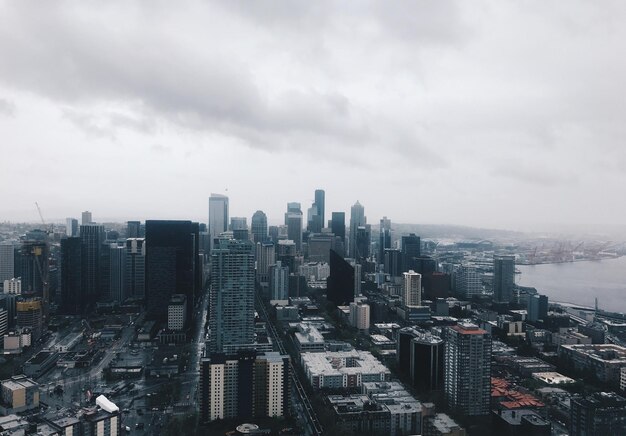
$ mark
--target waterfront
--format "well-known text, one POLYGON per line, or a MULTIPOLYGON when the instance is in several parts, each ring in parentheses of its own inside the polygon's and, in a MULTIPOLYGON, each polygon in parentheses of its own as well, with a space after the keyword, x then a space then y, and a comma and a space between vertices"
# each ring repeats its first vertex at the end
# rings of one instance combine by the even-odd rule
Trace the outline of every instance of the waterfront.
POLYGON ((523 286, 531 286, 537 288, 538 292, 547 295, 551 301, 569 302, 593 307, 595 297, 599 298, 599 307, 604 310, 626 312, 626 256, 615 259, 606 259, 599 261, 585 261, 554 264, 526 265, 518 265, 517 268, 522 272, 516 276, 516 283, 523 286))

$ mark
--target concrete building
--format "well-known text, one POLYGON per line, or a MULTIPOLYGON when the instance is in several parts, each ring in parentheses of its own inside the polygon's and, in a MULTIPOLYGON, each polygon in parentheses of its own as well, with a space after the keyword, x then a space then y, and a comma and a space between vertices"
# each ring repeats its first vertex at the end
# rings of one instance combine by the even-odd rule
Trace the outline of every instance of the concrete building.
POLYGON ((15 265, 15 244, 11 241, 2 241, 0 244, 0 282, 4 283, 5 280, 9 280, 15 277, 16 268, 15 265))
POLYGON ((425 417, 423 425, 423 436, 466 436, 467 434, 466 430, 458 424, 449 416, 443 413, 439 413, 425 417))
POLYGON ((270 300, 279 301, 287 301, 289 297, 289 269, 287 266, 283 266, 281 261, 277 261, 275 265, 270 266, 269 271, 270 300))
POLYGON ((273 242, 256 242, 256 270, 257 280, 260 282, 269 282, 269 270, 270 266, 275 264, 276 260, 275 246, 273 242))
POLYGON ((30 329, 32 337, 32 341, 35 342, 40 338, 43 332, 43 311, 42 300, 39 298, 35 298, 16 302, 17 328, 26 328, 30 329))
POLYGON ((447 327, 446 336, 444 364, 444 385, 448 406, 453 410, 463 415, 472 416, 488 415, 490 411, 491 373, 491 336, 485 331, 470 323, 461 323, 451 327, 447 327))
POLYGON ((226 231, 228 226, 229 212, 229 198, 224 195, 212 193, 209 198, 209 207, 208 230, 210 237, 211 248, 213 248, 214 241, 221 233, 226 231))
POLYGON ((578 370, 591 370, 601 382, 619 384, 621 375, 621 368, 626 367, 626 348, 612 344, 596 345, 588 344, 582 345, 563 345, 559 347, 559 356, 569 361, 578 370))
POLYGON ((187 302, 185 294, 173 294, 168 305, 168 315, 167 326, 168 330, 176 331, 180 331, 185 329, 187 322, 187 302))
POLYGON ((527 316, 527 320, 530 322, 536 322, 543 319, 547 317, 548 311, 548 297, 544 295, 535 294, 528 297, 527 316))
POLYGON ((267 217, 265 213, 261 210, 257 210, 253 215, 251 219, 251 229, 252 239, 255 244, 267 242, 268 240, 268 228, 267 217))
POLYGON ((319 353, 301 353, 301 362, 307 379, 314 389, 329 388, 346 388, 359 387, 362 383, 372 381, 388 381, 391 375, 389 369, 380 362, 370 352, 355 350, 319 353))
POLYGON ((402 302, 405 307, 416 307, 421 306, 421 283, 422 275, 412 270, 403 273, 403 295, 402 302))
POLYGON ((370 326, 370 305, 363 303, 351 302, 349 306, 350 308, 350 324, 354 327, 360 330, 368 331, 370 326))
POLYGON ((143 299, 145 296, 145 282, 146 278, 145 273, 146 247, 144 238, 135 237, 126 239, 125 246, 125 279, 124 294, 130 298, 143 299))
POLYGON ((297 253, 302 253, 302 239, 303 219, 303 215, 300 203, 294 202, 289 202, 287 210, 285 214, 285 224, 287 227, 287 239, 294 241, 297 253))
POLYGON ((67 237, 74 237, 78 236, 78 220, 73 218, 66 218, 66 229, 65 233, 67 237))
POLYGON ((612 392, 599 392, 586 397, 575 397, 571 399, 570 416, 570 436, 596 436, 621 435, 626 434, 626 399, 612 392))
POLYGON ((494 256, 494 260, 493 267, 494 271, 493 278, 493 297, 495 302, 502 303, 509 303, 513 297, 513 290, 515 286, 515 256, 509 255, 504 255, 502 256, 494 256))
POLYGON ((455 279, 455 287, 457 295, 468 300, 482 293, 482 284, 481 275, 475 267, 468 265, 462 265, 456 269, 454 273, 455 279))
POLYGON ((12 278, 10 279, 4 280, 4 293, 7 294, 11 294, 20 295, 22 292, 21 279, 19 278, 12 278))
POLYGON ((515 436, 552 436, 552 430, 550 422, 533 410, 527 409, 518 409, 516 410, 499 410, 493 414, 493 426, 495 434, 515 436))
POLYGON ((17 375, 1 382, 2 396, 2 402, 0 405, 0 412, 5 415, 12 413, 17 413, 39 408, 39 384, 24 375, 17 375))
POLYGON ((301 353, 310 352, 325 352, 325 339, 316 327, 309 323, 299 323, 297 326, 297 330, 294 334, 295 342, 299 352, 301 353))

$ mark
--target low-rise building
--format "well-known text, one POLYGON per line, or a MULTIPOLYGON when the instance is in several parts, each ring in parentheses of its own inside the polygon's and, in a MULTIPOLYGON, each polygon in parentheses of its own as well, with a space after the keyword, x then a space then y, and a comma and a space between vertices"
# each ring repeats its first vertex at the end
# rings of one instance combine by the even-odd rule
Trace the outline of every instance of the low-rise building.
POLYGON ((324 352, 325 348, 325 341, 323 336, 315 326, 307 323, 298 323, 297 330, 294 334, 296 345, 300 353, 311 352, 324 352))
POLYGON ((458 424, 449 416, 443 413, 438 413, 433 415, 425 417, 423 427, 423 436, 466 436, 466 430, 458 424))
POLYGON ((24 375, 18 376, 14 376, 9 379, 2 381, 1 385, 2 395, 1 399, 0 410, 4 415, 22 412, 28 410, 39 408, 39 384, 24 375))
POLYGON ((626 366, 626 348, 612 344, 587 344, 583 345, 564 345, 559 348, 559 356, 571 362, 577 370, 592 370, 600 382, 611 383, 619 383, 621 376, 621 368, 626 366))
POLYGON ((532 377, 546 384, 551 385, 570 384, 576 381, 572 379, 557 372, 552 371, 550 372, 543 372, 533 373, 532 377))
POLYGON ((552 431, 550 422, 532 410, 525 409, 509 410, 500 410, 494 412, 493 421, 493 425, 494 433, 499 435, 518 436, 551 436, 552 431))
POLYGON ((585 397, 575 397, 571 399, 570 416, 570 436, 607 435, 621 435, 626 434, 626 399, 614 393, 601 392, 585 397))
POLYGON ((316 353, 302 353, 301 360, 305 374, 309 382, 314 389, 327 388, 349 388, 361 386, 363 382, 378 381, 388 381, 391 375, 390 370, 370 353, 365 351, 352 350, 347 351, 316 353))

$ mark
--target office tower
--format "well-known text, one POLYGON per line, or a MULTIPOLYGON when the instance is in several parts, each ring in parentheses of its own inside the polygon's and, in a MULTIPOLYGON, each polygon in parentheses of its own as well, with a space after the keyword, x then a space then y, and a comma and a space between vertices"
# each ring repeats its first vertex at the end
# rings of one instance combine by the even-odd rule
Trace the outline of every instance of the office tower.
POLYGON ((460 297, 467 299, 470 299, 482 293, 482 281, 481 276, 474 266, 467 265, 462 265, 454 271, 455 279, 456 294, 460 297))
POLYGON ((69 237, 74 237, 78 236, 78 220, 73 218, 66 218, 66 236, 69 237))
POLYGON ((144 236, 142 235, 141 234, 141 226, 140 221, 128 221, 127 223, 126 238, 139 238, 144 236))
POLYGON ((265 213, 261 210, 257 210, 253 215, 251 221, 251 227, 252 239, 254 243, 267 242, 268 238, 268 230, 267 217, 265 213))
POLYGON ((599 436, 618 435, 622 435, 626 434, 626 399, 615 393, 611 392, 598 392, 584 397, 573 397, 570 402, 570 430, 569 434, 572 436, 590 436, 595 435, 599 436))
POLYGON ((341 238, 341 241, 345 243, 345 234, 346 230, 345 221, 345 212, 332 212, 331 225, 331 232, 337 237, 341 238))
POLYGON ((248 233, 247 218, 243 217, 231 217, 230 229, 233 233, 233 238, 240 240, 248 240, 248 233))
POLYGON ((84 312, 87 307, 87 299, 82 290, 82 240, 78 237, 70 237, 61 240, 61 289, 60 308, 62 313, 67 314, 79 314, 84 312))
POLYGON ((351 208, 349 241, 348 252, 350 253, 350 257, 357 258, 357 229, 361 226, 365 226, 366 222, 366 218, 364 214, 364 207, 357 201, 351 208))
POLYGON ((227 230, 229 214, 229 200, 227 196, 219 194, 212 193, 209 199, 209 212, 208 229, 211 241, 211 247, 213 247, 214 241, 219 235, 227 230))
POLYGON ((145 296, 145 269, 146 251, 145 238, 128 238, 125 242, 125 285, 124 292, 127 298, 143 299, 145 296))
POLYGON ((384 216, 380 221, 379 239, 378 250, 378 264, 384 264, 385 260, 384 251, 391 248, 391 220, 384 216))
POLYGON ((257 356, 255 351, 240 351, 235 354, 212 353, 208 358, 202 358, 200 365, 200 387, 199 392, 200 418, 202 422, 208 422, 220 419, 247 419, 265 417, 279 417, 288 414, 289 386, 289 357, 275 352, 266 353, 257 356))
POLYGON ((276 261, 275 247, 274 243, 270 242, 258 242, 256 245, 256 250, 257 278, 259 282, 269 282, 269 269, 276 261))
POLYGON ((227 240, 219 240, 211 255, 211 286, 209 323, 211 332, 210 345, 210 352, 219 352, 232 353, 243 347, 250 347, 254 342, 254 306, 255 276, 253 246, 250 241, 227 240))
POLYGON ((289 297, 301 297, 306 296, 307 286, 307 282, 305 277, 297 274, 291 273, 289 276, 289 287, 288 285, 289 293, 289 297))
POLYGON ((288 209, 285 215, 285 224, 287 227, 287 238, 295 242, 297 252, 301 252, 302 248, 302 212, 300 208, 300 203, 294 202, 290 202, 288 205, 288 209))
POLYGON ((355 245, 355 250, 352 255, 359 264, 364 264, 368 260, 370 256, 371 238, 371 225, 363 225, 356 228, 355 245))
POLYGON ((331 249, 330 256, 330 274, 327 280, 327 299, 337 306, 346 305, 354 301, 355 268, 341 256, 331 249))
POLYGON ((185 294, 188 302, 188 319, 192 319, 192 310, 197 288, 197 270, 199 262, 198 248, 196 243, 199 232, 199 225, 190 221, 172 221, 150 220, 146 222, 145 255, 145 282, 147 314, 149 318, 165 320, 167 316, 167 310, 168 304, 173 294, 185 294))
POLYGON ((290 271, 287 266, 283 266, 281 261, 277 261, 275 265, 270 266, 270 274, 269 272, 270 280, 270 290, 271 300, 288 300, 289 296, 289 275, 290 271))
POLYGON ((402 272, 402 258, 401 251, 397 249, 390 249, 388 248, 384 250, 384 272, 388 274, 392 277, 400 277, 402 272))
POLYGON ((444 369, 444 386, 448 405, 453 411, 466 416, 488 415, 490 411, 491 377, 491 348, 492 343, 491 336, 485 331, 470 323, 462 323, 447 328, 447 340, 445 344, 444 369))
POLYGON ((42 334, 43 318, 43 307, 41 298, 34 298, 16 302, 17 328, 27 328, 31 330, 31 337, 32 343, 38 341, 42 334))
POLYGON ((318 215, 318 210, 317 206, 314 202, 307 212, 307 231, 314 234, 321 232, 323 227, 323 223, 320 215, 318 215))
POLYGON ((421 306, 421 284, 422 278, 421 274, 417 273, 412 270, 403 273, 403 305, 406 307, 416 307, 421 306))
POLYGON ((109 245, 109 296, 111 300, 120 304, 124 302, 128 296, 125 289, 126 279, 125 275, 126 267, 126 249, 125 245, 118 245, 116 242, 109 245))
POLYGON ((105 239, 104 226, 92 223, 86 224, 80 226, 80 234, 82 249, 82 262, 81 273, 83 296, 87 301, 87 306, 94 304, 97 300, 101 293, 101 271, 101 257, 102 245, 105 239))
POLYGON ((0 284, 6 280, 14 278, 16 270, 15 261, 16 256, 14 243, 11 241, 2 241, 0 244, 0 284))
POLYGON ((401 248, 403 260, 403 271, 416 270, 415 258, 421 256, 421 242, 420 237, 416 236, 416 235, 412 233, 407 236, 402 236, 401 241, 401 248))
POLYGON ((350 310, 350 324, 359 330, 369 330, 370 326, 370 305, 363 303, 352 302, 349 304, 350 310))
POLYGON ((296 271, 296 267, 295 260, 297 250, 296 243, 292 240, 279 240, 277 246, 276 259, 282 262, 283 265, 289 267, 289 271, 296 271))
POLYGON ((321 189, 316 189, 314 195, 315 201, 314 203, 317 209, 317 214, 320 218, 321 227, 323 228, 325 224, 325 191, 321 189))
POLYGON ((527 320, 530 322, 536 322, 540 320, 546 319, 548 312, 548 296, 536 294, 529 296, 527 310, 527 320))
POLYGON ((111 259, 110 255, 111 247, 111 242, 106 240, 105 240, 100 249, 99 269, 98 273, 99 277, 99 284, 98 293, 96 299, 97 302, 111 302, 110 284, 111 259))
POLYGON ((354 269, 354 280, 353 284, 354 296, 355 298, 360 296, 361 294, 362 269, 362 265, 353 261, 349 263, 351 264, 351 265, 354 269))
POLYGON ((181 331, 186 327, 187 321, 187 300, 185 294, 173 294, 168 305, 168 315, 167 326, 168 330, 177 331, 181 331))
POLYGON ((409 327, 400 330, 398 335, 397 348, 397 358, 401 372, 410 377, 413 385, 419 392, 429 392, 443 388, 444 378, 444 342, 440 337, 409 327))
POLYGON ((330 250, 335 248, 335 236, 330 233, 322 233, 310 236, 308 242, 309 250, 309 254, 308 258, 310 262, 322 262, 329 263, 330 259, 330 250))
POLYGON ((81 215, 81 225, 85 225, 93 223, 92 217, 92 213, 89 211, 83 211, 81 215))
POLYGON ((18 275, 21 279, 22 283, 22 292, 25 294, 43 296, 44 289, 44 282, 43 278, 47 275, 48 267, 48 246, 46 242, 35 240, 24 240, 18 251, 18 275))
POLYGON ((513 291, 515 284, 515 256, 509 255, 502 256, 494 256, 494 262, 493 266, 494 270, 493 277, 493 296, 494 302, 502 303, 506 303, 510 302, 513 296, 513 291))

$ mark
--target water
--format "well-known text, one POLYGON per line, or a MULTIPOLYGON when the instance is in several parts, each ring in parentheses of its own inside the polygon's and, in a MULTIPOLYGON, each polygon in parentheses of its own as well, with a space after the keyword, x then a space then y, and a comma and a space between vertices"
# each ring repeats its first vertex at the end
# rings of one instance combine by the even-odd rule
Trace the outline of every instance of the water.
POLYGON ((521 272, 516 279, 516 283, 523 286, 536 287, 539 293, 547 295, 551 301, 568 302, 593 307, 595 296, 599 301, 599 307, 604 310, 626 312, 626 256, 615 259, 607 259, 599 261, 585 261, 556 264, 526 265, 518 265, 517 267, 521 272))

